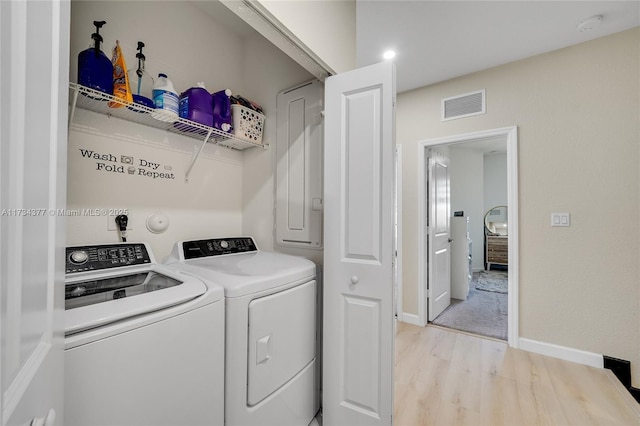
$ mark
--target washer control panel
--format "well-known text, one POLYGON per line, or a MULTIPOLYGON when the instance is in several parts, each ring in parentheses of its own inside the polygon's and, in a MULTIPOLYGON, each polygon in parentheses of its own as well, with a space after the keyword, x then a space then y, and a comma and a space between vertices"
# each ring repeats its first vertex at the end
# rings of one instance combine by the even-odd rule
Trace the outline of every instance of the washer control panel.
POLYGON ((136 244, 122 243, 122 244, 68 247, 66 249, 66 265, 65 269, 66 273, 70 273, 100 270, 126 266, 146 264, 151 263, 151 258, 144 244, 136 244))
POLYGON ((213 239, 193 241, 183 242, 183 251, 185 259, 190 259, 240 253, 252 252, 256 252, 257 248, 252 238, 248 237, 237 237, 235 238, 213 239))

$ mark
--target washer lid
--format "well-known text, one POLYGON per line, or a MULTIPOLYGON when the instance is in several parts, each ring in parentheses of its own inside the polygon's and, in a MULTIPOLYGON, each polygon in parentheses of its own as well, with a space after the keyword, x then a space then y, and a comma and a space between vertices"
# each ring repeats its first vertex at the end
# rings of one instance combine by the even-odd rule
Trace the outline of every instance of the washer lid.
MULTIPOLYGON (((153 266, 142 270, 138 269, 125 274, 115 274, 95 273, 91 275, 84 275, 79 279, 67 280, 66 284, 65 335, 71 334, 101 326, 138 315, 149 313, 184 303, 201 296, 207 292, 207 286, 199 279, 181 274, 164 267, 153 266)), ((222 298, 219 293, 215 300, 222 298)))
POLYGON ((193 259, 180 261, 170 264, 170 266, 181 269, 225 287, 225 297, 238 297, 274 288, 294 282, 314 278, 316 269, 314 263, 305 258, 278 253, 256 251, 255 252, 193 259))

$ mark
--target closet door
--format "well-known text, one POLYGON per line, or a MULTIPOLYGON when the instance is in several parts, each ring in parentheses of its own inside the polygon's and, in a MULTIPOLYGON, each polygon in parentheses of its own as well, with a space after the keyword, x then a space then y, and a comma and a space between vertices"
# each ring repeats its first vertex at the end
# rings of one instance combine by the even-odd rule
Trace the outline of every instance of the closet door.
POLYGON ((325 426, 341 425, 380 426, 392 424, 393 402, 394 333, 393 268, 395 249, 394 233, 395 145, 395 67, 390 61, 331 76, 326 81, 326 164, 325 195, 326 199, 323 300, 323 422, 325 426))
POLYGON ((66 207, 66 187, 69 23, 70 3, 65 1, 0 1, 0 279, 0 416, 2 425, 17 425, 36 424, 49 426, 63 424, 64 308, 64 277, 65 233, 64 216, 58 213, 66 207))
POLYGON ((276 181, 276 243, 283 246, 322 249, 322 190, 322 167, 323 143, 321 110, 324 91, 322 83, 316 80, 281 92, 277 99, 277 137, 276 152, 277 158, 276 181))

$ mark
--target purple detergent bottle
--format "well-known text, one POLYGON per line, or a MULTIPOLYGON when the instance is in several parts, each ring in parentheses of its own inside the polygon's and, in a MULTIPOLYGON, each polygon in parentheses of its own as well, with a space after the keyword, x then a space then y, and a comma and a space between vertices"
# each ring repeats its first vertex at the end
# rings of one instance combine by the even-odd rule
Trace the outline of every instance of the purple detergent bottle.
POLYGON ((179 116, 198 123, 211 127, 213 123, 212 108, 212 95, 207 91, 202 82, 198 82, 197 87, 193 87, 182 93, 179 102, 179 116))
POLYGON ((213 93, 213 127, 221 130, 225 132, 232 132, 232 120, 230 98, 232 94, 231 89, 226 89, 224 90, 213 93))

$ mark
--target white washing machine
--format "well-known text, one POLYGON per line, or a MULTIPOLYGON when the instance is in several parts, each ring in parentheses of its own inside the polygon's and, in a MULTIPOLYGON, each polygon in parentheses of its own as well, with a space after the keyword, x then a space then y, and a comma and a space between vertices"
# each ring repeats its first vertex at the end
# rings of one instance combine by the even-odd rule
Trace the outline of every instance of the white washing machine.
POLYGON ((66 252, 65 320, 65 425, 224 425, 224 292, 222 288, 166 266, 157 264, 148 245, 135 243, 68 247, 66 252))
POLYGON ((250 237, 177 242, 172 253, 164 262, 174 268, 189 272, 207 281, 222 285, 225 289, 226 309, 225 425, 309 425, 319 408, 319 381, 316 340, 317 287, 315 277, 315 264, 307 259, 283 254, 259 251, 250 237))

